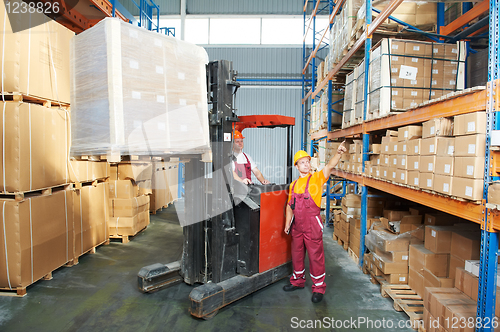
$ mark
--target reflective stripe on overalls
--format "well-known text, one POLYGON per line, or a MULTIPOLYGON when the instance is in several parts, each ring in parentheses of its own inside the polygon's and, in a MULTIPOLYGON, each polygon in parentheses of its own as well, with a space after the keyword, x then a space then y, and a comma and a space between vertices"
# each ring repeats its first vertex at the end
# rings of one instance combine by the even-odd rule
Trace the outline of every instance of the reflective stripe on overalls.
POLYGON ((251 180, 251 165, 249 160, 245 153, 242 152, 242 153, 246 159, 247 163, 243 164, 238 163, 235 161, 234 160, 235 167, 235 171, 236 173, 242 180, 247 179, 251 180))
POLYGON ((292 242, 291 245, 292 255, 293 273, 290 279, 291 284, 300 287, 304 287, 305 281, 305 266, 304 262, 306 249, 308 253, 310 274, 313 285, 311 291, 324 294, 326 289, 325 278, 325 266, 323 242, 323 226, 320 216, 320 209, 313 200, 309 192, 309 182, 312 175, 309 175, 305 189, 304 194, 298 194, 294 192, 295 185, 297 181, 295 181, 292 187, 292 195, 289 204, 293 210, 294 218, 291 227, 292 242))

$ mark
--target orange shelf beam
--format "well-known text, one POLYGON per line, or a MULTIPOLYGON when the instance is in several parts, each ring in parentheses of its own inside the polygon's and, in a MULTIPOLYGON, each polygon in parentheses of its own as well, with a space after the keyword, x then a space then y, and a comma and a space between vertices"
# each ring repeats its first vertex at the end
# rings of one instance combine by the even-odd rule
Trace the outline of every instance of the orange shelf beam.
MULTIPOLYGON (((360 175, 353 174, 338 170, 334 170, 332 174, 353 181, 360 183, 362 185, 377 189, 402 198, 430 207, 477 223, 482 225, 484 205, 464 201, 460 201, 447 197, 397 185, 387 182, 370 178, 360 175)), ((499 219, 494 214, 494 228, 500 230, 499 219)))
POLYGON ((311 15, 311 19, 310 20, 307 28, 304 34, 304 36, 303 41, 305 42, 307 35, 308 32, 310 28, 311 24, 311 23, 317 12, 320 2, 321 1, 317 1, 316 5, 311 15))
MULTIPOLYGON (((106 0, 88 0, 93 4, 100 10, 109 17, 112 17, 112 6, 110 2, 106 0)), ((115 10, 115 16, 121 19, 126 22, 129 22, 129 20, 119 12, 120 11, 115 10)))
POLYGON ((440 35, 448 35, 458 29, 467 24, 471 21, 479 16, 489 10, 489 0, 484 0, 480 3, 476 4, 473 8, 457 18, 457 19, 445 26, 440 28, 440 35))

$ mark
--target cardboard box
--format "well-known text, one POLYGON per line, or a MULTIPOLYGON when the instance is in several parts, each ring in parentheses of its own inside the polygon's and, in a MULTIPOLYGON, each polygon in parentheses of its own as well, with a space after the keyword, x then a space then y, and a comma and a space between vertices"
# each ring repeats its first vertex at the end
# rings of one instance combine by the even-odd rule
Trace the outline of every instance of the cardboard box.
POLYGON ((370 152, 376 154, 382 153, 381 152, 381 144, 371 144, 370 147, 370 152))
POLYGON ((481 200, 483 196, 483 179, 470 179, 457 177, 453 177, 452 194, 454 196, 460 197, 465 199, 474 200, 481 200))
POLYGON ((384 166, 380 166, 380 178, 382 179, 386 179, 390 178, 388 176, 389 168, 384 166))
MULTIPOLYGON (((41 98, 70 104, 70 40, 75 34, 60 24, 35 10, 27 19, 24 12, 6 14, 1 16, 0 23, 4 27, 3 37, 0 42, 1 48, 7 51, 1 54, 4 71, 1 92, 15 93, 14 92, 27 94, 41 98), (15 33, 12 31, 20 31, 15 33)), ((0 11, 7 13, 4 1, 0 5, 0 11)))
POLYGON ((407 159, 407 169, 410 171, 417 171, 419 170, 420 160, 420 156, 408 156, 407 159))
POLYGON ((426 213, 424 219, 424 224, 427 226, 451 226, 460 222, 461 219, 455 216, 446 213, 442 213, 436 212, 438 213, 426 213))
POLYGON ((480 179, 484 179, 484 168, 485 162, 484 157, 455 157, 454 164, 454 176, 459 177, 465 178, 480 179))
POLYGON ((421 156, 420 159, 420 165, 419 171, 422 173, 435 173, 436 161, 436 156, 432 155, 430 156, 421 156))
POLYGON ((389 142, 388 147, 389 149, 388 154, 390 155, 394 155, 398 154, 398 142, 396 141, 392 142, 389 142))
POLYGON ((378 268, 385 274, 407 274, 408 272, 408 266, 407 262, 393 262, 384 257, 373 254, 373 261, 377 267, 378 268))
POLYGON ((445 314, 443 322, 443 325, 447 326, 449 331, 455 331, 474 332, 476 328, 470 326, 467 324, 460 323, 463 322, 476 321, 477 304, 471 303, 469 304, 453 304, 445 306, 445 314), (461 322, 457 323, 454 322, 461 322))
MULTIPOLYGON (((466 271, 463 267, 457 267, 455 274, 455 287, 461 291, 466 295, 472 299, 472 300, 477 301, 478 293, 478 285, 479 281, 477 277, 471 273, 466 271)), ((498 286, 497 288, 497 294, 498 292, 498 286)), ((498 309, 495 310, 498 311, 498 309)))
POLYGON ((383 166, 390 167, 391 165, 391 156, 389 155, 381 155, 381 166, 383 166))
POLYGON ((430 137, 422 140, 421 142, 420 153, 421 156, 432 155, 436 155, 437 151, 437 137, 430 137))
POLYGON ((73 259, 73 200, 72 191, 62 190, 46 196, 39 196, 28 198, 22 201, 4 200, 0 204, 2 223, 5 226, 0 228, 1 254, 3 258, 0 261, 0 288, 6 289, 28 286, 73 259), (7 270, 6 261, 9 265, 7 270), (4 248, 8 248, 6 253, 4 248))
POLYGON ((423 298, 424 296, 425 289, 424 284, 424 280, 423 275, 411 267, 409 267, 409 273, 408 284, 412 290, 416 292, 419 296, 423 298))
POLYGON ((403 217, 407 215, 410 215, 410 212, 406 210, 407 211, 391 210, 387 209, 383 211, 384 218, 388 219, 388 221, 398 221, 402 220, 403 217))
POLYGON ((455 278, 455 275, 457 268, 464 268, 465 266, 465 260, 462 259, 452 254, 450 256, 450 260, 449 277, 451 278, 455 278))
POLYGON ((78 182, 82 183, 89 182, 100 179, 105 179, 110 177, 111 171, 110 164, 105 161, 100 161, 70 160, 68 167, 70 181, 74 183, 78 182))
POLYGON ((393 167, 390 167, 388 171, 388 178, 386 178, 390 181, 392 181, 396 182, 397 180, 397 168, 393 167))
POLYGON ((10 193, 32 191, 69 183, 68 160, 68 148, 69 118, 63 109, 49 108, 34 104, 11 102, 0 102, 0 107, 4 107, 4 116, 0 121, 5 129, 3 136, 3 154, 5 159, 0 166, 0 170, 4 175, 0 180, 0 191, 10 193))
POLYGON ((110 198, 126 199, 130 199, 139 196, 139 188, 130 180, 118 180, 109 182, 110 198))
POLYGON ((416 171, 408 171, 408 179, 407 184, 410 186, 419 187, 420 185, 419 180, 420 176, 420 172, 416 171))
POLYGON ((422 138, 426 138, 436 136, 453 136, 453 120, 449 118, 437 118, 424 122, 422 125, 422 138))
POLYGON ((403 169, 397 169, 396 174, 396 182, 403 184, 407 184, 408 178, 408 171, 403 169))
POLYGON ((453 132, 454 136, 468 135, 473 134, 486 134, 486 112, 475 112, 466 114, 458 115, 454 117, 454 128, 453 132))
POLYGON ((352 194, 348 194, 342 198, 342 204, 343 206, 360 208, 361 206, 361 196, 352 194))
POLYGON ((133 236, 148 226, 150 222, 150 218, 149 211, 144 211, 132 217, 118 217, 120 218, 111 217, 109 221, 109 234, 112 236, 133 236))
POLYGON ((472 135, 460 136, 455 138, 455 157, 484 157, 485 153, 485 134, 478 134, 476 135, 472 135))
POLYGON ((397 155, 396 159, 397 161, 397 168, 405 170, 407 169, 408 162, 407 164, 408 157, 405 155, 397 155))
POLYGON ((393 234, 386 230, 372 230, 365 236, 372 240, 375 246, 377 246, 380 250, 388 252, 389 251, 408 251, 410 236, 406 235, 397 235, 393 234))
POLYGON ((416 270, 418 272, 423 275, 424 268, 428 270, 433 274, 438 277, 448 277, 449 259, 449 254, 437 254, 432 252, 424 247, 424 245, 410 245, 409 250, 409 266, 416 270))
POLYGON ((399 142, 398 143, 398 150, 400 155, 406 155, 408 151, 408 141, 401 141, 399 142))
POLYGON ((424 283, 424 287, 443 287, 450 288, 454 287, 455 279, 450 278, 446 277, 439 277, 434 274, 426 268, 425 267, 423 271, 424 283))
POLYGON ((461 231, 457 231, 452 234, 451 248, 451 252, 454 256, 459 258, 463 260, 475 260, 480 259, 480 253, 481 237, 480 232, 476 232, 466 231, 468 232, 461 231))
POLYGON ((425 226, 425 248, 435 253, 450 253, 451 249, 452 233, 457 229, 452 226, 425 226))
POLYGON ((439 156, 453 157, 454 153, 455 138, 445 137, 437 137, 437 142, 436 155, 439 156))
POLYGON ((453 176, 454 174, 454 157, 445 157, 437 156, 436 159, 435 173, 438 174, 448 176, 453 176))
POLYGON ((408 126, 398 128, 398 141, 417 139, 422 137, 422 126, 412 125, 408 126))
POLYGON ((434 186, 433 187, 434 179, 434 173, 420 172, 419 179, 420 184, 420 188, 424 189, 433 190, 434 186))
POLYGON ((500 183, 493 183, 489 185, 488 190, 488 202, 494 204, 500 204, 500 183))
POLYGON ((434 186, 433 190, 440 193, 447 195, 451 195, 453 187, 452 184, 453 177, 444 175, 440 175, 436 174, 434 177, 434 186))
POLYGON ((108 228, 108 223, 110 214, 109 199, 109 187, 108 183, 104 182, 96 185, 84 186, 80 189, 73 191, 74 240, 75 258, 82 255, 91 249, 107 241, 109 237, 108 228))
POLYGON ((137 181, 142 181, 151 180, 153 175, 153 166, 151 163, 135 162, 123 162, 118 164, 118 179, 121 180, 128 180, 126 179, 137 181))
POLYGON ((408 142, 408 150, 407 155, 420 155, 420 150, 422 139, 416 139, 408 142))
POLYGON ((384 279, 390 284, 407 284, 408 282, 408 274, 399 273, 397 274, 383 274, 384 279))
POLYGON ((125 199, 116 198, 112 198, 110 202, 111 208, 111 217, 132 217, 142 212, 149 210, 149 196, 139 196, 141 197, 136 197, 125 199))

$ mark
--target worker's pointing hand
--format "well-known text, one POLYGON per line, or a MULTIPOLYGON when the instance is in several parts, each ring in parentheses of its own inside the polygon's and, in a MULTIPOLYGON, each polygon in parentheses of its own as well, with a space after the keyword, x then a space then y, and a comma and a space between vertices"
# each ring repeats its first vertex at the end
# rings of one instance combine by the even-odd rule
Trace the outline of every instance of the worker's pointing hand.
POLYGON ((346 152, 347 152, 347 150, 345 146, 345 139, 339 146, 337 152, 337 153, 341 155, 346 152))

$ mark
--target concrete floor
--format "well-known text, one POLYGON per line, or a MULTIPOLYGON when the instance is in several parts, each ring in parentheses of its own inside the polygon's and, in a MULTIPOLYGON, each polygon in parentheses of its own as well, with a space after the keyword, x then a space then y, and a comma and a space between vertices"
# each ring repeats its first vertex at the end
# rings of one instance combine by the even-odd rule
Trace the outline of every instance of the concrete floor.
POLYGON ((29 287, 25 298, 0 297, 0 331, 183 331, 235 331, 302 330, 317 321, 315 326, 334 331, 413 331, 408 328, 389 328, 388 319, 396 326, 401 319, 403 325, 408 318, 404 313, 393 311, 392 300, 381 297, 379 286, 371 283, 340 246, 332 241, 332 228, 325 228, 324 236, 327 292, 322 302, 316 305, 311 302, 311 282, 308 275, 305 289, 287 293, 281 289, 288 281, 282 280, 248 296, 224 308, 211 320, 196 319, 189 314, 189 294, 193 287, 183 283, 151 294, 143 294, 137 290, 137 274, 141 267, 157 262, 166 263, 180 259, 182 250, 182 229, 177 221, 175 207, 171 207, 151 217, 151 226, 128 243, 113 242, 109 245, 98 247, 96 253, 82 256, 76 266, 69 268, 61 268, 53 273, 53 279, 49 281, 40 281, 29 287), (364 317, 376 324, 387 324, 378 328, 364 324, 349 328, 333 328, 332 319, 339 325, 338 320, 358 321, 358 317, 364 317))

